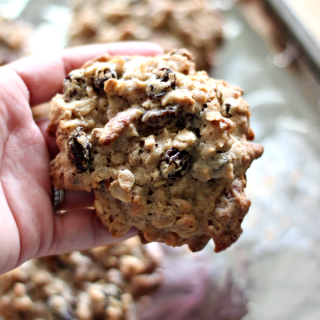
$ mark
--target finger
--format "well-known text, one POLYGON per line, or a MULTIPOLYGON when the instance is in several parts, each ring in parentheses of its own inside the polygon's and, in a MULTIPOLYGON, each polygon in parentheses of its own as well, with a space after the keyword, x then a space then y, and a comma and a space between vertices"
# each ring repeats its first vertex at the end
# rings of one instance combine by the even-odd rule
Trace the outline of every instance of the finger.
POLYGON ((44 103, 33 107, 32 110, 32 114, 34 121, 40 121, 44 119, 48 119, 50 112, 50 103, 48 102, 49 103, 44 103))
POLYGON ((26 86, 28 91, 22 92, 28 100, 31 106, 37 105, 41 103, 49 101, 55 94, 62 91, 64 77, 72 70, 81 67, 86 61, 105 54, 116 55, 155 55, 163 52, 160 46, 146 42, 122 42, 97 45, 91 45, 63 50, 62 52, 44 56, 36 55, 19 60, 8 65, 2 68, 10 68, 18 74, 26 86))
POLYGON ((56 137, 52 137, 48 135, 47 130, 48 125, 50 121, 47 119, 43 119, 45 120, 38 121, 37 124, 42 133, 42 134, 45 139, 50 156, 50 159, 54 159, 56 155, 60 152, 59 148, 57 145, 56 141, 56 137))
POLYGON ((59 210, 65 210, 69 211, 71 210, 87 208, 95 206, 94 205, 94 200, 95 198, 93 192, 85 192, 69 191, 65 191, 64 194, 64 198, 62 203, 59 207, 59 210))
POLYGON ((100 219, 96 215, 95 210, 85 209, 84 210, 72 211, 60 216, 56 215, 54 218, 54 234, 51 246, 48 251, 40 253, 39 256, 47 255, 60 254, 77 250, 84 250, 95 247, 104 245, 108 245, 125 240, 138 234, 135 229, 131 229, 124 237, 114 239, 107 228, 102 224, 100 219))
POLYGON ((86 62, 91 59, 95 58, 102 55, 108 54, 112 56, 117 55, 135 55, 152 56, 163 53, 163 49, 158 45, 153 43, 147 42, 130 41, 124 42, 111 43, 103 45, 91 45, 79 47, 70 48, 63 50, 62 57, 64 61, 65 69, 67 74, 71 71, 82 66, 86 62))

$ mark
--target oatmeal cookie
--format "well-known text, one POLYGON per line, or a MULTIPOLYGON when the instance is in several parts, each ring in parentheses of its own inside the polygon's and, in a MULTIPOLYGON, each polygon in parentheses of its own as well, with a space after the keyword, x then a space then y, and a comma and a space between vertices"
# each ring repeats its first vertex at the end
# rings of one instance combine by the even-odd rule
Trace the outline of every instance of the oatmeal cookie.
POLYGON ((90 43, 102 43, 131 40, 148 40, 159 44, 166 50, 171 50, 182 47, 189 49, 194 55, 198 70, 209 70, 214 60, 214 53, 222 41, 222 20, 217 9, 212 8, 208 0, 120 0, 73 0, 74 6, 74 13, 70 28, 70 45, 76 45, 90 43))
POLYGON ((28 23, 19 21, 11 21, 4 18, 0 15, 0 65, 4 65, 31 53, 30 36, 31 38, 32 28, 28 23))
POLYGON ((152 57, 113 57, 105 56, 88 63, 81 69, 72 72, 65 78, 64 91, 52 100, 49 132, 56 133, 58 145, 61 151, 51 165, 51 178, 54 185, 61 189, 84 191, 94 190, 96 212, 114 237, 121 237, 133 226, 138 228, 140 237, 144 243, 158 241, 173 246, 188 244, 192 251, 200 251, 212 237, 216 252, 224 250, 237 240, 242 232, 241 223, 251 204, 244 192, 246 181, 245 173, 253 160, 261 156, 263 149, 260 145, 248 142, 255 136, 249 125, 249 106, 242 98, 243 91, 222 81, 209 78, 205 71, 196 72, 189 51, 177 50, 162 56, 152 57))
POLYGON ((142 247, 140 241, 137 237, 111 246, 102 247, 82 252, 74 252, 67 254, 37 259, 26 262, 20 267, 0 276, 0 319, 11 320, 67 320, 71 319, 88 320, 100 319, 111 320, 137 320, 136 309, 136 302, 142 295, 152 293, 160 284, 163 279, 158 267, 161 262, 161 249, 153 246, 153 253, 149 252, 147 248, 142 247))

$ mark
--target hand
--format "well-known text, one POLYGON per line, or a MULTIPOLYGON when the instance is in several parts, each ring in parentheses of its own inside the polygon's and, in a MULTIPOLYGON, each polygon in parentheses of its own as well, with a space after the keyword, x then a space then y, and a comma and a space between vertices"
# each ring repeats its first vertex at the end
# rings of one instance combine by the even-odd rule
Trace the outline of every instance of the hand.
MULTIPOLYGON (((49 166, 50 160, 57 152, 57 147, 54 138, 50 138, 46 133, 47 121, 36 124, 33 119, 30 107, 48 101, 57 93, 62 91, 63 79, 72 70, 78 68, 87 61, 103 54, 148 55, 162 54, 162 50, 156 45, 148 43, 127 42, 102 45, 95 45, 69 49, 50 56, 34 56, 26 58, 0 68, 0 225, 0 274, 16 267, 30 259, 42 256, 56 254, 114 243, 123 239, 112 239, 108 229, 103 226, 93 210, 85 208, 93 205, 93 196, 89 194, 82 194, 70 192, 65 193, 64 209, 69 210, 64 216, 54 215, 51 202, 52 188, 49 176, 49 166)), ((126 238, 134 235, 133 230, 126 238)))

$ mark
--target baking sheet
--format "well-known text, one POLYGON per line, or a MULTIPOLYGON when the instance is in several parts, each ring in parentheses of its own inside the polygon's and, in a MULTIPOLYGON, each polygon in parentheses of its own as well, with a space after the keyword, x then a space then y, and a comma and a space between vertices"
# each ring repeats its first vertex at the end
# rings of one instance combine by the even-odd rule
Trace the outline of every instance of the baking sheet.
POLYGON ((319 126, 320 121, 319 107, 302 91, 290 69, 281 69, 276 66, 272 55, 242 17, 237 10, 226 11, 227 21, 226 29, 229 39, 219 55, 219 60, 214 75, 242 87, 245 91, 245 97, 251 107, 252 117, 251 122, 258 142, 265 146, 265 152, 261 159, 254 162, 247 175, 248 181, 247 193, 252 201, 252 205, 243 225, 244 232, 239 241, 221 256, 236 262, 236 269, 241 269, 237 262, 237 256, 241 258, 246 270, 243 274, 248 284, 248 314, 242 319, 253 320, 319 319, 320 315, 319 243, 320 207, 320 173, 319 126))
MULTIPOLYGON (((319 106, 305 94, 290 68, 279 68, 274 63, 273 56, 250 27, 230 0, 218 0, 213 3, 224 10, 226 23, 225 28, 226 41, 218 56, 217 66, 211 75, 226 80, 245 89, 245 98, 251 105, 252 116, 251 123, 256 135, 256 141, 264 145, 265 152, 261 159, 254 162, 247 175, 248 181, 247 193, 252 201, 252 206, 243 224, 244 232, 239 241, 225 252, 213 255, 213 244, 209 244, 202 252, 190 254, 186 248, 174 249, 166 248, 168 256, 163 269, 167 276, 167 284, 154 300, 147 300, 142 304, 143 320, 156 320, 155 310, 158 310, 158 319, 168 320, 207 319, 282 320, 315 320, 320 318, 320 232, 320 152, 319 148, 320 126, 319 106), (172 298, 174 303, 170 305, 166 296, 172 298), (182 304, 186 312, 179 311, 182 304)), ((65 1, 30 0, 21 11, 21 17, 35 23, 36 31, 34 39, 35 51, 44 53, 61 48, 66 44, 66 28, 70 13, 65 1)))

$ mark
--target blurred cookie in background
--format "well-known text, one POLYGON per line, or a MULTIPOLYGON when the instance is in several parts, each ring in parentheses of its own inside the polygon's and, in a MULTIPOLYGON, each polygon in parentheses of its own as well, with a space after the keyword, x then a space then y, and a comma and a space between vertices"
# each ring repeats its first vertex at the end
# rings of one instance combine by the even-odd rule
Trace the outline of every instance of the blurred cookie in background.
POLYGON ((138 237, 113 245, 80 252, 74 252, 62 255, 30 260, 18 268, 0 276, 0 319, 20 320, 29 319, 50 319, 60 320, 73 319, 88 320, 95 319, 118 320, 133 320, 137 319, 135 302, 142 296, 150 294, 158 288, 162 281, 162 276, 158 267, 162 260, 162 252, 159 246, 152 246, 152 250, 147 246, 142 246, 138 237))
POLYGON ((24 21, 15 21, 7 19, 0 15, 0 65, 3 65, 30 54, 32 53, 31 42, 32 28, 30 24, 24 21))
POLYGON ((193 53, 198 70, 209 70, 213 64, 215 51, 222 41, 222 20, 219 11, 211 6, 209 1, 205 0, 111 0, 72 0, 74 12, 70 27, 70 45, 77 45, 91 43, 102 43, 132 40, 138 40, 151 41, 160 44, 166 51, 178 48, 185 47, 193 53))

